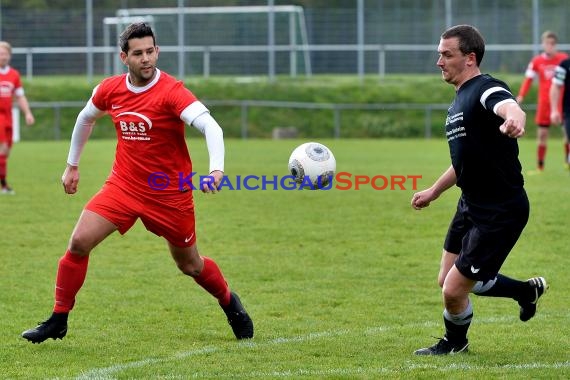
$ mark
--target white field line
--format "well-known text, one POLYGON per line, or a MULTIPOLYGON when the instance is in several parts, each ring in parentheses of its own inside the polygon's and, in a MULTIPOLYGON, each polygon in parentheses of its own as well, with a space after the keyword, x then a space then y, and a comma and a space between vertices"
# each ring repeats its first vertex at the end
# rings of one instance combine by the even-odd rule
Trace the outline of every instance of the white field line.
MULTIPOLYGON (((284 371, 270 371, 266 372, 256 371, 242 375, 246 378, 280 377, 319 376, 337 376, 387 374, 403 373, 420 369, 435 370, 443 372, 461 370, 475 371, 484 370, 517 370, 540 369, 565 369, 570 368, 570 361, 546 363, 535 362, 530 363, 483 366, 460 363, 454 363, 445 365, 429 364, 422 364, 410 362, 394 368, 377 367, 373 368, 340 368, 324 370, 299 369, 284 371)), ((195 356, 215 353, 229 347, 208 346, 198 349, 176 353, 170 357, 162 358, 146 358, 135 362, 121 363, 106 367, 90 369, 77 376, 76 380, 109 380, 116 379, 116 375, 123 371, 131 368, 150 367, 157 364, 175 361, 195 356)), ((255 340, 238 342, 234 349, 245 349, 286 344, 304 343, 310 341, 346 335, 351 335, 356 333, 355 331, 345 330, 310 333, 306 335, 291 337, 280 337, 257 343, 255 340)), ((428 327, 440 326, 435 322, 424 322, 398 326, 379 326, 367 328, 360 334, 367 335, 376 335, 393 330, 405 328, 428 327)), ((481 324, 503 323, 515 320, 513 318, 507 317, 479 319, 476 323, 481 324)), ((213 373, 200 372, 190 376, 194 378, 212 378, 213 373)), ((215 376, 219 377, 219 372, 215 376)))

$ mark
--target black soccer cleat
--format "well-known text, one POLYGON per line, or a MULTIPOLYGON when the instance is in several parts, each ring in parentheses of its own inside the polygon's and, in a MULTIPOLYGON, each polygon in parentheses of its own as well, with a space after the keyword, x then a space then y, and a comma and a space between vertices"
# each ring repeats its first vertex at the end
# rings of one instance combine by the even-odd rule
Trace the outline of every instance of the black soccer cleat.
POLYGON ((459 353, 464 353, 468 352, 468 347, 469 345, 467 340, 460 344, 453 344, 448 341, 446 337, 442 337, 444 338, 439 339, 437 343, 431 347, 423 348, 417 350, 413 353, 419 355, 451 355, 459 353))
POLYGON ((62 339, 66 336, 67 330, 67 316, 65 313, 65 318, 62 318, 62 315, 53 314, 48 320, 41 322, 34 328, 25 331, 20 335, 24 338, 33 343, 40 343, 50 338, 55 339, 62 339))
POLYGON ((237 294, 231 291, 230 303, 226 306, 221 306, 227 317, 228 322, 232 329, 234 334, 238 340, 253 338, 254 330, 254 326, 252 320, 243 307, 237 294))
POLYGON ((531 319, 535 315, 539 298, 545 293, 548 288, 548 285, 544 277, 534 277, 527 280, 532 292, 531 296, 524 301, 519 301, 520 311, 519 317, 521 321, 525 322, 531 319))

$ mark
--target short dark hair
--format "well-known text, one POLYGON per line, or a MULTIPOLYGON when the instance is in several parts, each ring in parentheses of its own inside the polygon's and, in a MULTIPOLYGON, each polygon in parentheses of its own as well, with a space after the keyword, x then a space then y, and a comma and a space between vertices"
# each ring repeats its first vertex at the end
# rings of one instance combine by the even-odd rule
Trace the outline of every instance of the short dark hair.
POLYGON ((120 48, 124 53, 128 53, 129 47, 129 40, 135 38, 142 38, 150 36, 153 40, 153 45, 157 46, 156 45, 155 37, 152 29, 147 23, 143 22, 137 22, 129 25, 121 34, 119 38, 119 44, 120 48))
POLYGON ((446 30, 441 37, 443 39, 458 38, 459 46, 459 50, 466 55, 471 53, 475 53, 477 66, 479 66, 483 58, 485 50, 485 42, 483 37, 479 31, 474 27, 470 25, 456 25, 446 30))

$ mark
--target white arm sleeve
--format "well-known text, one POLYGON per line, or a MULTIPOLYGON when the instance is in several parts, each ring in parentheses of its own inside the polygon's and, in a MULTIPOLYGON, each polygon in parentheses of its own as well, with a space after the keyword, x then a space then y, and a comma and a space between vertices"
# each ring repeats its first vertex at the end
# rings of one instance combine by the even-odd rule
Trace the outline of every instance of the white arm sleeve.
POLYGON ((210 165, 209 167, 210 173, 215 170, 224 171, 224 162, 225 150, 223 136, 223 132, 221 128, 214 118, 210 114, 206 107, 201 102, 196 101, 186 108, 181 114, 181 119, 186 123, 193 126, 205 135, 210 161, 210 165))
POLYGON ((95 107, 90 99, 82 110, 78 115, 72 134, 70 148, 67 161, 69 165, 77 166, 79 163, 81 152, 92 131, 96 119, 104 114, 104 112, 95 107))

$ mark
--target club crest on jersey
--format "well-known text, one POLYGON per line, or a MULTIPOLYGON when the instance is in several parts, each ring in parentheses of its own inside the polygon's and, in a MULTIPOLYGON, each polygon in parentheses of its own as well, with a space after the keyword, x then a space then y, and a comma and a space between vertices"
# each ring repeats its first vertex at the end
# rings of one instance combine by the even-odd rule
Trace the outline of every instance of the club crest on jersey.
POLYGON ((1 81, 0 84, 0 97, 12 97, 14 89, 14 84, 8 81, 1 81))
POLYGON ((122 112, 116 115, 118 126, 122 134, 122 138, 125 140, 134 140, 147 141, 151 138, 146 134, 152 127, 152 121, 146 116, 140 113, 127 111, 128 112, 122 112))

